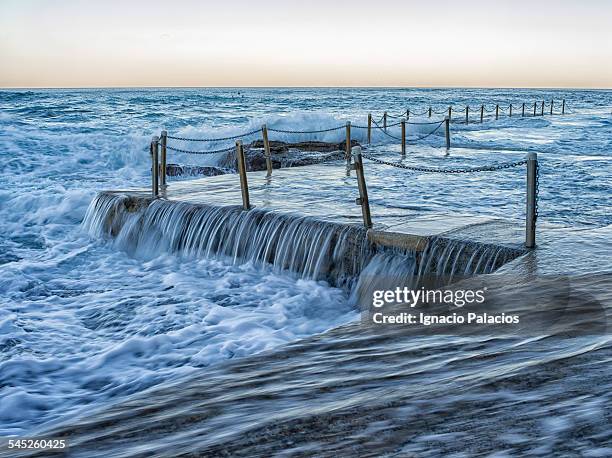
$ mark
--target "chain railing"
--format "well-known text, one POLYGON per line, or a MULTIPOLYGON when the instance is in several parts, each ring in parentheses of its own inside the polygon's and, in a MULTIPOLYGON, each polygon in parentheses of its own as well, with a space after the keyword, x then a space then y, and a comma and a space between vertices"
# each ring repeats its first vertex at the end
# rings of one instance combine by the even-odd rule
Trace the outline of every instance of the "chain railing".
MULTIPOLYGON (((408 109, 400 115, 389 115, 386 111, 377 122, 369 113, 367 125, 353 125, 349 122, 344 125, 321 129, 305 130, 286 129, 262 126, 262 128, 230 136, 211 138, 195 138, 168 135, 166 131, 162 131, 161 137, 154 137, 151 143, 153 197, 158 197, 160 186, 165 189, 167 176, 167 151, 193 155, 212 155, 229 153, 235 149, 238 163, 238 170, 241 175, 241 186, 248 186, 246 179, 246 166, 242 139, 261 133, 268 177, 272 174, 271 150, 267 132, 307 135, 333 132, 345 129, 345 156, 348 167, 353 156, 351 149, 351 128, 367 130, 367 144, 371 144, 373 128, 381 132, 387 137, 400 142, 402 158, 406 153, 406 143, 422 141, 433 135, 445 124, 445 133, 446 147, 450 148, 450 126, 452 113, 462 113, 451 106, 447 110, 435 111, 430 107, 423 112, 417 113, 408 109), (192 150, 168 144, 168 140, 187 142, 212 143, 235 140, 237 145, 213 150, 192 150), (435 127, 425 134, 412 137, 406 135, 406 125, 430 125, 435 127), (427 121, 410 121, 410 116, 427 116, 431 118, 432 114, 447 114, 443 120, 427 121), (387 129, 401 125, 401 136, 392 135, 387 129), (388 124, 388 118, 400 118, 400 121, 388 124)), ((366 153, 362 153, 359 147, 359 165, 355 164, 352 168, 361 167, 361 179, 365 190, 362 157, 376 164, 423 173, 461 174, 497 171, 527 165, 527 219, 526 246, 532 249, 535 245, 535 223, 538 217, 539 167, 535 154, 524 160, 469 168, 449 168, 445 169, 408 165, 402 162, 387 161, 366 153)), ((531 112, 531 104, 522 103, 521 105, 510 104, 506 107, 497 104, 490 108, 484 104, 477 108, 466 106, 463 111, 466 124, 470 122, 469 113, 479 113, 481 123, 484 118, 484 113, 495 113, 495 119, 499 118, 500 112, 512 117, 514 108, 523 118, 531 112)), ((546 110, 546 103, 542 101, 533 103, 533 116, 537 116, 538 111, 542 117, 546 110)), ((550 102, 548 114, 565 114, 566 104, 563 98, 560 113, 554 113, 554 99, 550 102)), ((314 164, 340 160, 336 155, 323 157, 314 164)), ((371 228, 371 221, 365 221, 366 213, 370 219, 369 209, 362 209, 366 226, 371 228)), ((248 189, 243 190, 243 199, 246 191, 245 209, 251 208, 248 199, 248 189)), ((361 197, 361 202, 367 202, 367 191, 365 200, 361 197)))
POLYGON ((346 129, 346 140, 347 149, 346 156, 350 155, 348 149, 350 145, 350 129, 367 129, 368 144, 372 137, 372 124, 385 135, 395 140, 402 142, 402 152, 405 153, 405 141, 414 142, 424 140, 435 133, 445 121, 425 121, 417 122, 404 120, 390 124, 386 124, 386 115, 382 115, 381 119, 386 125, 383 129, 369 114, 367 126, 347 124, 328 128, 307 130, 289 129, 261 126, 263 128, 229 136, 209 138, 196 138, 173 135, 168 135, 166 131, 162 132, 160 141, 162 166, 160 171, 162 185, 166 185, 166 167, 167 151, 191 155, 213 155, 227 153, 233 150, 234 146, 209 150, 191 149, 168 144, 168 140, 184 142, 213 143, 225 141, 243 139, 261 132, 263 141, 268 173, 272 173, 270 146, 268 139, 268 132, 287 134, 298 134, 302 135, 327 133, 346 129), (405 136, 405 125, 429 125, 436 126, 433 130, 423 135, 418 135, 411 138, 405 136), (402 137, 398 137, 387 132, 388 128, 394 127, 402 125, 402 137))
MULTIPOLYGON (((394 118, 392 119, 404 118, 408 120, 411 116, 427 116, 431 118, 434 115, 445 115, 453 118, 453 113, 467 115, 464 119, 470 122, 469 113, 472 112, 476 113, 480 112, 480 117, 481 123, 484 119, 484 113, 495 113, 495 120, 499 119, 500 112, 512 117, 516 110, 520 107, 520 113, 516 116, 525 117, 532 117, 548 115, 562 115, 566 114, 567 106, 565 99, 556 104, 554 99, 547 103, 545 101, 539 102, 535 102, 533 114, 524 108, 531 106, 531 103, 512 103, 507 106, 496 104, 489 108, 485 103, 474 107, 467 105, 463 107, 456 107, 452 105, 442 109, 435 109, 431 106, 422 112, 417 112, 409 108, 403 112, 398 114, 391 114, 385 112, 379 123, 387 118, 394 118), (555 112, 555 107, 558 107, 555 112)), ((460 122, 462 118, 457 118, 452 122, 460 122)))
MULTIPOLYGON (((415 142, 425 140, 436 132, 444 122, 460 122, 460 119, 452 117, 453 113, 464 113, 466 125, 470 122, 470 112, 476 113, 480 112, 480 122, 484 122, 484 113, 495 113, 495 119, 499 119, 500 112, 507 113, 511 118, 514 108, 518 109, 518 105, 510 104, 506 107, 497 104, 490 108, 485 104, 481 104, 480 110, 467 106, 462 109, 457 109, 452 106, 440 111, 434 110, 430 107, 424 111, 419 112, 409 109, 399 114, 395 115, 384 112, 380 119, 376 120, 369 114, 367 126, 353 125, 354 129, 367 129, 368 144, 372 143, 371 138, 372 125, 386 136, 394 140, 402 142, 402 153, 405 153, 405 142, 415 142), (426 134, 411 138, 405 136, 405 125, 436 125, 435 129, 426 134), (438 115, 443 114, 447 116, 441 121, 410 121, 410 116, 432 116, 432 114, 438 115), (402 125, 402 137, 388 133, 387 129, 402 125), (386 123, 388 118, 401 119, 403 120, 390 124, 386 123)), ((161 143, 162 149, 161 154, 163 163, 165 163, 166 149, 179 153, 197 155, 214 155, 228 152, 234 149, 234 146, 211 150, 192 150, 167 144, 168 140, 187 142, 211 143, 242 139, 259 133, 262 129, 256 129, 242 133, 223 137, 207 138, 198 138, 169 135, 162 133, 161 143)), ((271 127, 266 130, 270 132, 289 134, 312 134, 325 133, 342 130, 346 127, 341 125, 335 127, 311 130, 299 130, 275 128, 271 127)), ((526 110, 531 104, 521 103, 520 117, 531 116, 544 115, 547 107, 546 101, 533 103, 533 115, 529 115, 532 111, 526 110)), ((554 100, 550 100, 548 114, 565 114, 566 108, 566 101, 562 98, 560 112, 554 113, 554 100)), ((450 148, 450 140, 447 125, 446 144, 450 148)), ((165 176, 162 176, 162 184, 165 184, 165 176)))
MULTIPOLYGON (((350 137, 351 124, 346 123, 346 152, 347 170, 351 169, 356 171, 360 196, 356 201, 362 208, 362 213, 364 224, 368 229, 372 227, 372 223, 363 166, 363 157, 373 163, 419 173, 462 174, 489 172, 494 172, 526 165, 527 169, 526 228, 525 247, 530 248, 535 248, 535 231, 539 210, 538 206, 539 188, 539 167, 536 153, 529 153, 526 159, 517 161, 500 163, 477 167, 449 168, 436 168, 410 165, 400 162, 383 160, 368 153, 363 153, 361 147, 351 148, 350 137), (355 157, 354 165, 351 165, 351 157, 355 157)), ((152 162, 152 192, 154 199, 159 196, 160 185, 163 189, 166 185, 166 149, 193 154, 211 154, 231 151, 234 148, 229 148, 212 151, 195 151, 183 150, 167 145, 168 134, 163 130, 161 140, 156 135, 151 142, 150 147, 152 162), (161 164, 159 154, 160 143, 162 148, 161 164), (160 174, 162 178, 160 183, 160 174)), ((237 164, 244 210, 251 209, 249 197, 246 160, 242 141, 237 139, 235 143, 237 164)), ((268 171, 268 176, 271 172, 270 147, 267 135, 268 130, 264 124, 262 131, 268 171)), ((315 162, 320 163, 340 160, 332 155, 315 162)), ((438 124, 437 129, 444 123, 448 126, 448 118, 438 124)), ((402 132, 405 136, 405 124, 402 120, 402 132)), ((404 152, 405 142, 404 137, 402 145, 404 152)), ((373 123, 380 129, 378 123, 373 123)), ((330 131, 326 129, 318 132, 330 131)))
POLYGON ((210 155, 223 153, 228 152, 233 150, 234 148, 233 146, 231 147, 215 150, 196 151, 192 150, 186 150, 167 145, 166 146, 167 150, 169 150, 181 153, 195 155, 210 155))
POLYGON ((169 139, 181 141, 196 142, 215 142, 233 140, 243 138, 252 135, 259 132, 259 129, 257 129, 252 131, 239 134, 231 136, 216 138, 191 138, 167 135, 168 140, 169 139))
POLYGON ((363 157, 375 163, 389 166, 406 170, 429 173, 455 174, 485 172, 492 172, 516 167, 527 164, 527 160, 525 160, 495 164, 489 166, 485 166, 469 168, 449 168, 445 169, 425 167, 410 166, 399 162, 386 161, 365 153, 363 153, 363 157))
POLYGON ((393 124, 387 126, 388 128, 400 125, 435 125, 435 128, 429 132, 423 135, 412 138, 406 137, 404 127, 402 130, 402 137, 395 136, 389 133, 383 128, 379 124, 372 120, 373 123, 377 129, 381 131, 384 135, 401 142, 412 141, 416 142, 427 138, 436 133, 440 128, 446 121, 446 119, 441 121, 431 122, 418 123, 403 121, 393 124))
MULTIPOLYGON (((437 168, 417 166, 412 166, 398 162, 387 161, 376 157, 367 153, 362 153, 360 148, 357 152, 360 161, 355 160, 356 165, 359 162, 361 169, 361 174, 363 177, 363 172, 362 157, 376 164, 381 165, 388 166, 413 172, 428 173, 453 174, 463 174, 501 171, 526 165, 526 208, 525 231, 525 248, 535 248, 536 224, 539 213, 539 191, 540 169, 536 153, 529 153, 525 159, 517 161, 494 164, 485 166, 464 168, 437 168)), ((367 227, 371 227, 371 219, 365 220, 365 214, 370 215, 369 204, 367 209, 363 210, 364 216, 364 223, 367 227)), ((366 192, 366 205, 367 203, 367 190, 366 192)), ((365 181, 362 186, 365 187, 365 181)))
MULTIPOLYGON (((495 118, 499 119, 499 113, 507 113, 512 117, 512 109, 521 106, 521 117, 529 116, 531 112, 525 109, 532 105, 524 103, 519 105, 511 104, 505 106, 497 104, 490 108, 485 104, 480 105, 480 109, 468 106, 460 109, 451 106, 442 110, 434 110, 430 107, 421 113, 410 109, 396 115, 385 113, 377 120, 371 119, 379 130, 382 121, 384 132, 388 128, 401 125, 401 121, 391 124, 387 124, 387 118, 404 119, 407 125, 436 125, 443 121, 420 122, 410 121, 410 116, 439 115, 451 115, 451 121, 456 123, 458 119, 452 119, 452 113, 465 113, 468 122, 470 112, 476 113, 480 110, 482 122, 482 114, 495 112, 495 118)), ((241 139, 260 133, 260 128, 231 136, 211 138, 198 138, 170 135, 166 135, 166 140, 173 140, 187 142, 220 142, 241 139)), ((538 111, 542 117, 546 112, 551 115, 558 114, 565 114, 567 105, 562 98, 560 112, 554 112, 554 99, 547 105, 545 101, 533 103, 533 116, 538 116, 538 111)), ((298 130, 274 128, 270 127, 267 131, 290 134, 313 134, 330 132, 343 129, 344 125, 329 128, 314 130, 298 130)), ((209 151, 193 151, 172 146, 166 148, 178 152, 192 154, 214 154, 226 151, 234 147, 209 151)), ((371 127, 354 125, 354 128, 363 129, 371 127)), ((399 141, 399 137, 386 134, 390 137, 399 141)), ((428 135, 421 138, 427 138, 428 135)))
POLYGON ((268 132, 273 132, 293 134, 304 134, 323 133, 330 132, 343 129, 346 126, 343 125, 339 126, 325 129, 315 130, 286 130, 274 128, 268 128, 268 132))

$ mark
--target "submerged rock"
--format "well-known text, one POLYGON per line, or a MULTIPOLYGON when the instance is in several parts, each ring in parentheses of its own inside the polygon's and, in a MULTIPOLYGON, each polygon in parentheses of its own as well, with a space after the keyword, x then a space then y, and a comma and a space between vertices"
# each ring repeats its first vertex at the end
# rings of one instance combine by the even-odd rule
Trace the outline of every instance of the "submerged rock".
MULTIPOLYGON (((323 152, 344 151, 346 146, 346 141, 335 143, 316 141, 311 141, 292 143, 288 143, 280 141, 269 141, 271 155, 288 153, 291 150, 310 152, 323 152)), ((264 149, 263 140, 254 140, 248 147, 248 149, 264 149)), ((359 146, 359 143, 355 140, 351 140, 351 146, 359 146)))
POLYGON ((214 176, 224 174, 227 172, 222 169, 215 166, 197 166, 187 165, 171 164, 167 164, 167 175, 172 177, 177 176, 214 176))
MULTIPOLYGON (((270 141, 270 150, 273 169, 310 165, 329 160, 340 160, 344 158, 346 141, 334 143, 315 141, 288 143, 280 141, 270 141)), ((234 172, 236 168, 236 154, 233 149, 220 159, 217 166, 192 166, 173 164, 167 166, 168 176, 184 176, 188 175, 201 176, 212 176, 234 172)), ((257 140, 245 146, 246 163, 248 171, 262 171, 267 169, 264 148, 262 140, 257 140)), ((358 141, 352 140, 351 147, 359 146, 358 141)))

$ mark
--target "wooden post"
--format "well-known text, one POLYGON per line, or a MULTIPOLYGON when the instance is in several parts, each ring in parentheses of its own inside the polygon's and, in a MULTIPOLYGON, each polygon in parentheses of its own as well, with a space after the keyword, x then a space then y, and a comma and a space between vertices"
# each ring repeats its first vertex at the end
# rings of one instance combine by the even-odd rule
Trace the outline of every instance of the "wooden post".
POLYGON ((452 114, 452 106, 449 106, 448 111, 448 118, 450 121, 452 114))
POLYGON ((372 115, 370 114, 368 114, 367 133, 367 143, 370 144, 371 144, 371 137, 372 119, 372 115))
POLYGON ((346 141, 345 154, 345 158, 347 162, 347 164, 350 164, 351 160, 351 125, 350 121, 346 123, 346 141))
POLYGON ((359 193, 360 197, 356 199, 356 204, 361 206, 364 225, 367 229, 372 228, 372 223, 368 196, 363 167, 363 161, 361 153, 361 147, 357 146, 353 148, 353 153, 355 157, 354 169, 355 169, 357 178, 359 193))
POLYGON ((525 115, 525 103, 522 103, 522 117, 526 116, 525 115))
POLYGON ((411 110, 407 109, 407 113, 406 118, 408 121, 410 118, 410 111, 411 110))
POLYGON ((499 106, 497 103, 496 108, 496 112, 495 119, 498 120, 499 114, 499 106))
POLYGON ((533 116, 535 117, 536 115, 537 106, 537 102, 534 102, 533 116))
POLYGON ((465 114, 466 122, 466 126, 469 122, 469 106, 466 105, 465 114))
POLYGON ((153 136, 151 143, 151 154, 152 164, 151 168, 152 174, 152 197, 156 199, 159 195, 159 162, 158 158, 159 150, 159 136, 153 136))
POLYGON ((402 156, 405 156, 406 152, 406 123, 403 119, 401 122, 401 150, 402 156))
POLYGON ((484 114, 484 105, 481 105, 480 116, 480 120, 481 124, 483 122, 484 114))
POLYGON ((241 192, 242 196, 243 208, 245 210, 250 210, 250 205, 249 194, 247 177, 246 168, 246 164, 245 157, 243 149, 242 141, 236 141, 237 163, 240 180, 241 192))
POLYGON ((273 167, 272 169, 271 153, 268 137, 268 133, 266 123, 262 127, 262 135, 266 164, 267 171, 267 175, 269 178, 272 174, 273 167))
POLYGON ((509 117, 512 117, 512 109, 513 107, 511 103, 509 106, 509 117))
POLYGON ((527 154, 527 191, 526 195, 527 199, 526 204, 526 233, 525 246, 528 248, 535 248, 536 217, 537 171, 537 155, 534 151, 527 154))
POLYGON ((161 156, 160 173, 161 177, 160 182, 162 188, 165 189, 167 185, 167 131, 163 130, 161 133, 161 156))
POLYGON ((383 117, 383 124, 384 130, 386 133, 387 127, 387 113, 385 110, 383 117))
POLYGON ((544 113, 545 103, 546 102, 542 101, 541 110, 541 116, 544 116, 544 113))
POLYGON ((550 111, 550 115, 553 115, 553 106, 554 100, 551 100, 550 111))
POLYGON ((432 114, 432 108, 430 105, 428 112, 428 117, 431 118, 432 114))
POLYGON ((450 149, 451 145, 450 138, 450 121, 449 117, 445 117, 445 132, 446 148, 449 149, 450 149))
POLYGON ((565 99, 562 99, 562 109, 561 113, 562 115, 565 114, 565 99))

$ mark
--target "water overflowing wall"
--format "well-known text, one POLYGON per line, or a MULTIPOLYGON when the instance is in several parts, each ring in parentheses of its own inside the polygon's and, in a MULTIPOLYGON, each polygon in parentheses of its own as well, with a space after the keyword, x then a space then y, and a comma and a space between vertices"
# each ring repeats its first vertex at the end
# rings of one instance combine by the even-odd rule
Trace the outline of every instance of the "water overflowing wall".
POLYGON ((100 193, 90 205, 83 225, 92 236, 113 238, 118 247, 131 253, 146 256, 155 256, 162 252, 171 252, 192 257, 223 257, 235 263, 250 262, 271 265, 276 271, 288 271, 309 279, 324 280, 333 285, 352 290, 354 297, 366 297, 372 289, 384 289, 402 284, 416 287, 426 283, 430 286, 449 284, 456 278, 492 272, 506 262, 520 255, 522 251, 493 245, 438 237, 430 237, 423 251, 395 248, 370 242, 365 228, 318 220, 314 218, 259 209, 244 211, 238 206, 216 206, 169 201, 116 193, 100 193))
POLYGON ((434 275, 440 277, 447 277, 451 282, 454 277, 468 276, 491 273, 504 264, 523 254, 523 250, 496 245, 437 236, 430 238, 427 247, 421 255, 419 266, 419 275, 434 275))
POLYGON ((166 251, 194 257, 210 257, 219 256, 231 259, 235 263, 251 262, 271 265, 276 270, 293 272, 310 279, 325 280, 334 285, 348 287, 373 254, 373 245, 368 242, 365 229, 357 226, 349 226, 322 221, 307 217, 256 209, 247 212, 236 206, 221 207, 160 200, 109 193, 100 193, 90 205, 84 223, 85 227, 93 236, 114 238, 116 245, 126 251, 143 255, 153 255, 166 251))
POLYGON ((523 254, 523 250, 503 246, 437 236, 430 237, 423 251, 411 251, 403 249, 385 248, 379 249, 360 274, 352 293, 353 303, 363 303, 370 299, 374 290, 390 290, 405 286, 411 289, 422 287, 437 288, 448 285, 469 276, 492 273, 504 264, 523 254))

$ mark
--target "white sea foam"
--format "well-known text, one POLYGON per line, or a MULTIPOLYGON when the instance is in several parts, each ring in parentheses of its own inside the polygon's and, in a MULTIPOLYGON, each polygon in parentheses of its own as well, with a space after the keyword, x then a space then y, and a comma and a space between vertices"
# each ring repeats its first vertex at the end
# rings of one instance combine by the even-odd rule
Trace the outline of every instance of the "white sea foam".
POLYGON ((189 261, 163 255, 145 262, 132 258, 107 246, 92 244, 84 251, 56 253, 46 262, 18 262, 4 269, 3 287, 9 288, 11 314, 3 316, 0 327, 5 344, 8 336, 17 340, 21 352, 0 363, 0 383, 14 387, 3 393, 7 400, 0 417, 7 426, 1 431, 5 434, 23 429, 38 416, 52 417, 93 401, 102 402, 117 395, 135 392, 163 380, 224 360, 264 351, 294 340, 356 319, 357 314, 349 305, 343 292, 319 283, 266 273, 250 265, 235 266, 212 260, 189 261), (18 404, 26 406, 22 411, 10 407, 18 404), (46 411, 52 406, 55 413, 46 411))
MULTIPOLYGON (((20 94, 0 91, 0 151, 4 164, 0 197, 0 434, 24 434, 39 424, 77 410, 94 406, 199 368, 273 348, 357 319, 344 292, 320 282, 299 279, 251 265, 235 265, 221 260, 185 258, 162 252, 131 256, 103 241, 90 239, 80 226, 88 206, 98 190, 148 185, 150 178, 147 142, 164 127, 176 136, 222 137, 260 128, 262 124, 288 130, 328 129, 349 121, 365 127, 370 110, 377 119, 385 108, 396 114, 413 105, 422 106, 436 96, 441 107, 462 93, 407 92, 355 90, 348 95, 317 91, 248 93, 244 104, 229 90, 207 92, 205 96, 189 90, 180 92, 112 91, 39 91, 20 94)), ((393 170, 383 184, 393 194, 388 210, 453 211, 507 212, 496 193, 486 193, 489 177, 475 177, 468 191, 449 178, 419 191, 420 177, 400 180, 393 170)), ((607 171, 600 160, 571 162, 581 172, 569 179, 561 167, 554 195, 544 190, 543 218, 561 225, 580 208, 580 224, 594 228, 610 227, 609 212, 601 210, 601 178, 607 171), (581 180, 586 198, 575 192, 574 180, 581 180)), ((453 142, 515 149, 533 146, 564 120, 556 118, 552 121, 533 120, 529 126, 518 119, 508 120, 497 134, 485 125, 469 131, 453 125, 453 142), (550 122, 545 134, 538 130, 550 122)), ((556 136, 547 151, 562 165, 561 153, 609 156, 610 136, 593 134, 585 127, 597 123, 609 133, 600 111, 575 117, 566 135, 556 136)), ((408 161, 440 164, 499 160, 498 153, 479 152, 472 156, 454 150, 448 158, 432 150, 411 151, 408 161)), ((344 129, 315 136, 273 133, 271 140, 344 140, 344 129)), ((385 151, 398 151, 398 142, 376 128, 373 139, 385 151)), ((601 258, 610 230, 596 231, 593 249, 601 258)), ((170 162, 205 164, 208 158, 171 154, 170 162)), ((588 94, 589 103, 609 104, 609 95, 588 94)), ((229 147, 233 140, 212 145, 189 144, 195 149, 229 147)), ((426 141, 433 145, 443 144, 442 130, 426 141)), ((365 130, 354 127, 351 137, 364 142, 365 130)), ((409 127, 409 134, 429 132, 429 126, 409 127)), ((501 180, 505 203, 511 187, 501 180)), ((504 95, 484 92, 481 97, 499 98, 504 95)), ((552 432, 556 425, 541 425, 552 432)), ((584 237, 573 232, 567 238, 584 237)), ((388 131, 397 136, 398 126, 388 131)))

